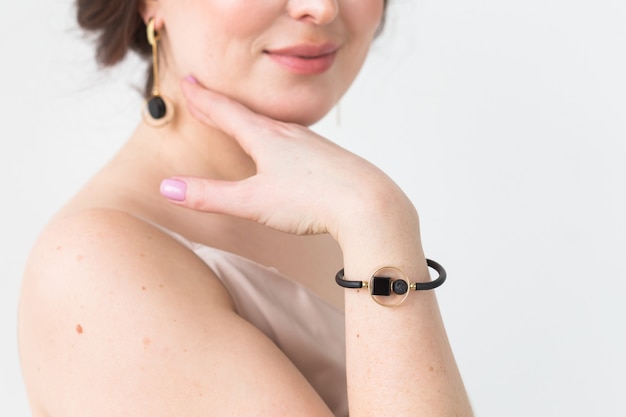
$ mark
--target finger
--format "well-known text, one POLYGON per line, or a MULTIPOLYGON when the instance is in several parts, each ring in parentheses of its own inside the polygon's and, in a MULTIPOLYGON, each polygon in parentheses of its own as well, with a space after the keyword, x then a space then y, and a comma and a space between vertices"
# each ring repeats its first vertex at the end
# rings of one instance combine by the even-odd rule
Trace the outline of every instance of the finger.
POLYGON ((256 221, 258 217, 253 209, 253 203, 259 187, 252 184, 252 178, 240 181, 223 181, 192 177, 177 177, 165 179, 161 182, 160 193, 174 204, 199 211, 230 215, 256 221))
POLYGON ((216 127, 233 137, 239 142, 246 151, 254 144, 254 140, 259 137, 259 132, 269 129, 277 122, 255 113, 243 105, 223 95, 213 92, 186 78, 183 82, 183 92, 188 101, 190 112, 201 121, 216 127))

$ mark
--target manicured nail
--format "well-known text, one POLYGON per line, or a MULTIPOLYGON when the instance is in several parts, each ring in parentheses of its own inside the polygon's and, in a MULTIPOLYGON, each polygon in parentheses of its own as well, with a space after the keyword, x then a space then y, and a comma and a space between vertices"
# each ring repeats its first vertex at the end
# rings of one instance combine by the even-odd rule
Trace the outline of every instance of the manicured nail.
POLYGON ((160 192, 162 195, 170 200, 180 202, 184 201, 186 197, 187 185, 184 181, 177 179, 166 179, 161 182, 160 188, 160 192))
POLYGON ((194 77, 191 75, 187 75, 184 79, 188 82, 194 84, 198 84, 198 80, 194 77))

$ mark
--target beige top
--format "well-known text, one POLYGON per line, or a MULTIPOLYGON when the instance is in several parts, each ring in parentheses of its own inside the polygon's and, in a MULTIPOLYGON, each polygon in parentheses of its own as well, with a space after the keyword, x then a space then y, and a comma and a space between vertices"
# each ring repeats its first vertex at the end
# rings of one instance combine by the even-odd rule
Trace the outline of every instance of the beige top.
POLYGON ((234 301, 238 314, 265 334, 292 362, 306 378, 337 417, 348 416, 346 379, 345 370, 345 330, 343 313, 304 287, 281 274, 274 268, 267 267, 235 254, 192 242, 171 231, 160 228, 190 249, 211 268, 226 288, 234 301))

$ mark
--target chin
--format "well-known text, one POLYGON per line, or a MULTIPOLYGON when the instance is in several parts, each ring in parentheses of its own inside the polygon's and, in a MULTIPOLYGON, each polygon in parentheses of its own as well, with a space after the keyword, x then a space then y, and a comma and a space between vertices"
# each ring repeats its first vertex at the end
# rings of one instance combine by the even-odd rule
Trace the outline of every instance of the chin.
POLYGON ((308 127, 318 122, 328 114, 336 103, 337 100, 326 100, 322 103, 317 103, 313 100, 294 100, 292 97, 287 99, 277 100, 270 102, 250 104, 250 107, 253 111, 279 121, 287 123, 292 123, 308 127))
POLYGON ((300 125, 308 127, 316 123, 326 116, 331 109, 322 113, 303 112, 293 111, 287 111, 283 112, 277 111, 273 111, 265 112, 264 114, 269 117, 275 120, 286 123, 291 123, 300 125))

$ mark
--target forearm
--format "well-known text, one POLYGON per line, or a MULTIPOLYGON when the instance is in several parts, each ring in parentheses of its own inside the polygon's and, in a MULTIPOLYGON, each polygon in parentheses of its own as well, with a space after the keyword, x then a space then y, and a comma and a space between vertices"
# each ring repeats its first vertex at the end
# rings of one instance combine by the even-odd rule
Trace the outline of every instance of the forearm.
MULTIPOLYGON (((410 201, 391 179, 369 162, 300 126, 278 122, 255 113, 228 98, 202 88, 198 83, 185 82, 182 88, 196 119, 231 136, 254 161, 257 174, 239 181, 227 181, 181 177, 168 181, 165 195, 177 204, 203 211, 241 217, 287 233, 302 234, 328 233, 337 240, 343 252, 345 275, 348 280, 366 280, 380 267, 390 266, 403 270, 412 282, 429 280, 420 240, 418 215, 410 201), (180 186, 172 199, 171 187, 180 186)), ((351 417, 376 416, 406 416, 471 415, 470 407, 445 333, 433 291, 412 292, 401 306, 394 308, 378 306, 364 290, 347 290, 346 303, 348 375, 351 417)))
MULTIPOLYGON (((352 417, 373 416, 468 416, 472 414, 468 399, 449 344, 433 291, 410 291, 406 300, 398 307, 379 306, 372 298, 368 289, 346 289, 346 308, 347 370, 350 413, 352 417)), ((371 227, 364 228, 361 237, 358 232, 345 237, 343 244, 346 279, 367 281, 374 271, 381 267, 392 266, 404 271, 411 282, 422 282, 430 280, 420 241, 418 219, 412 208, 385 216, 371 227)))

